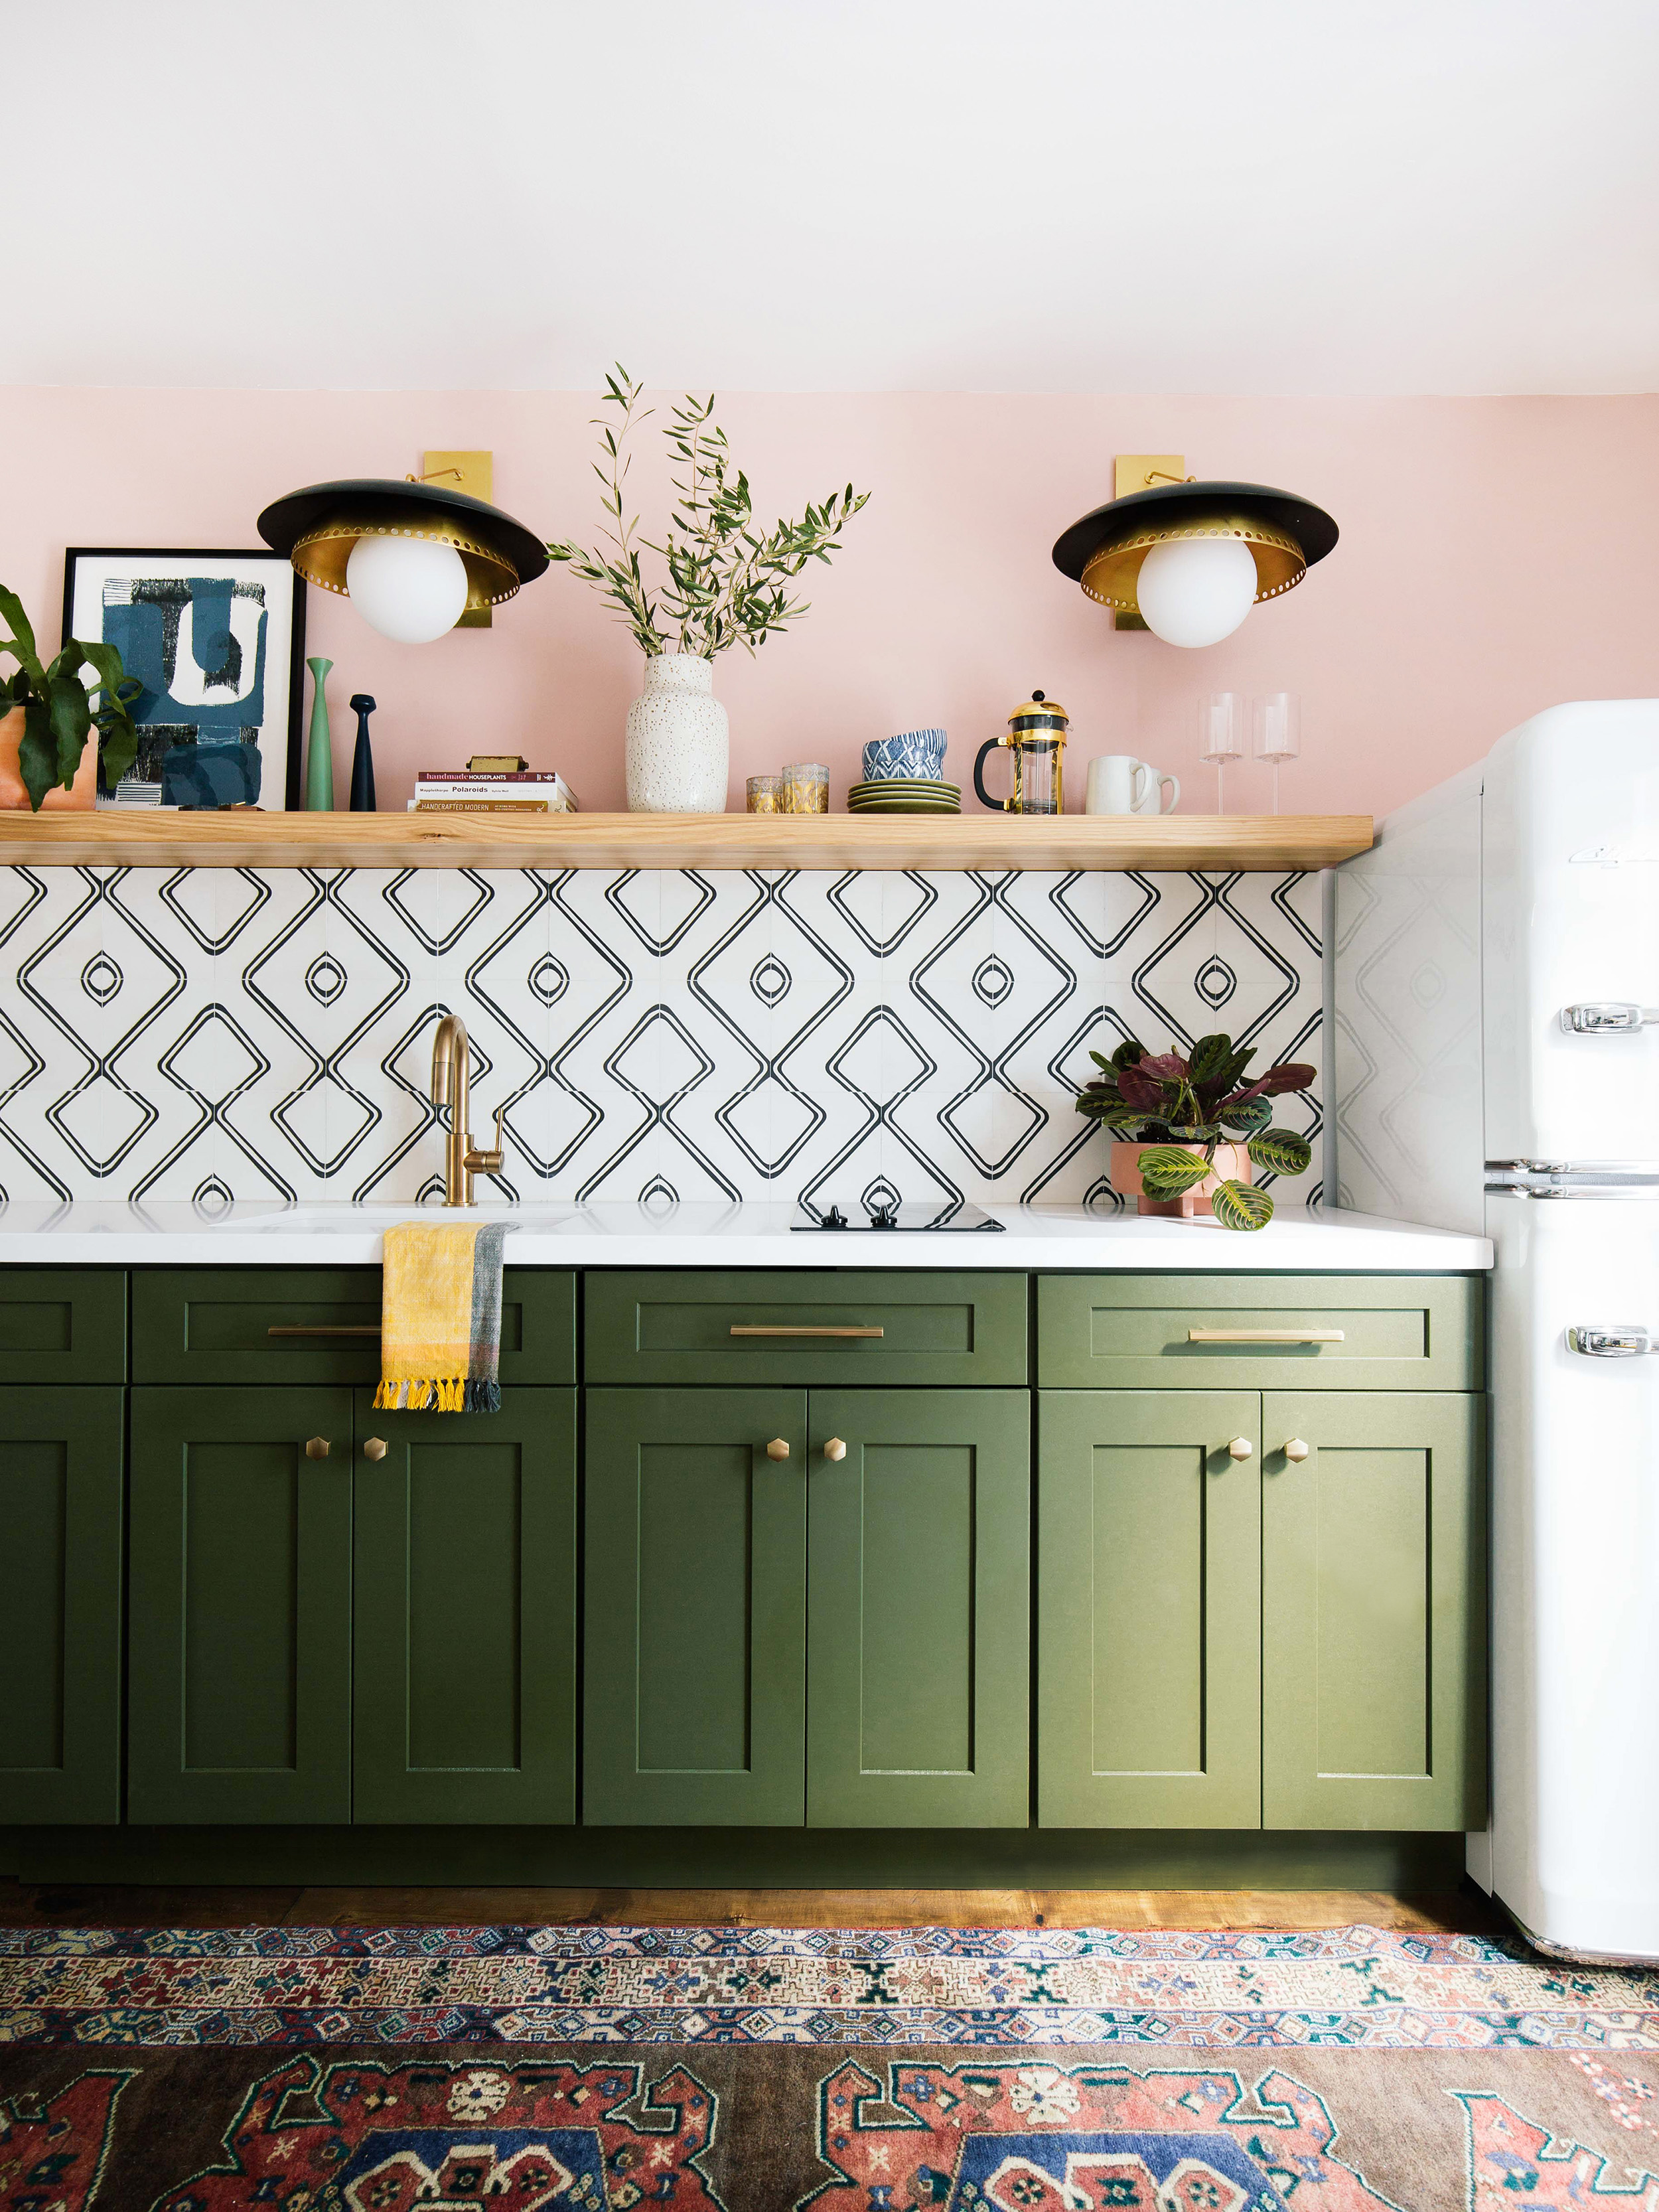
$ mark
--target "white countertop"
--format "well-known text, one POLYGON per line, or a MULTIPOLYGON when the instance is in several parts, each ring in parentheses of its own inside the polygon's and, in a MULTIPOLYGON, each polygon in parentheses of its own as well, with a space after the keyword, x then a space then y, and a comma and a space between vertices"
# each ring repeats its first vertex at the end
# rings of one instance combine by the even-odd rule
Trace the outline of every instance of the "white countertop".
POLYGON ((586 1268, 609 1267, 996 1268, 1018 1271, 1323 1272, 1453 1273, 1490 1269, 1494 1259, 1490 1240, 1340 1210, 1284 1206, 1263 1231, 1231 1233, 1207 1218, 1183 1222, 1088 1212, 1078 1206, 988 1206, 1005 1231, 791 1233, 792 1204, 684 1204, 657 1214, 633 1204, 541 1203, 440 1212, 410 1206, 239 1202, 212 1216, 185 1202, 9 1201, 0 1209, 0 1265, 214 1266, 380 1265, 385 1228, 410 1218, 515 1221, 506 1250, 507 1264, 586 1268))

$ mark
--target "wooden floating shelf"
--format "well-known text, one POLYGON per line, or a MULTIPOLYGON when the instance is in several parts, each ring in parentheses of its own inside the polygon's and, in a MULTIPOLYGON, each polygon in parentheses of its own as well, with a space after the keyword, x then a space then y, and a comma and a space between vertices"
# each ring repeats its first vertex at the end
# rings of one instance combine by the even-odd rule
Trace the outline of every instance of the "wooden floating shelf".
POLYGON ((957 816, 596 814, 529 816, 104 811, 0 813, 0 863, 29 866, 392 867, 884 870, 1310 871, 1331 866, 1370 847, 1373 824, 1370 816, 1017 817, 983 812, 957 816))

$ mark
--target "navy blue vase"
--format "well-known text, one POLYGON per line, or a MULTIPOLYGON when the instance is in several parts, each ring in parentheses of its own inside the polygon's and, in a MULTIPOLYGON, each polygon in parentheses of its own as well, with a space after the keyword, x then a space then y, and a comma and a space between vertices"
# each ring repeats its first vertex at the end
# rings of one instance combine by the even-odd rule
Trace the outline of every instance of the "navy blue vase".
POLYGON ((372 749, 368 729, 368 714, 374 710, 377 703, 371 695, 352 695, 349 705, 357 713, 358 721, 350 783, 349 811, 376 811, 376 800, 372 749))

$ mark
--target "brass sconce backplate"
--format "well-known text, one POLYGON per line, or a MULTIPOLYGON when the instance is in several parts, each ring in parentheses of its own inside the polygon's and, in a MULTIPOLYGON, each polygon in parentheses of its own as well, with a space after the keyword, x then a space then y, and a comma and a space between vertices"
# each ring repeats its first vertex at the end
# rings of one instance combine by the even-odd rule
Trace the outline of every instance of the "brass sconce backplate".
POLYGON ((1156 483, 1182 482, 1186 476, 1185 456, 1179 454, 1133 454, 1115 457, 1114 498, 1122 498, 1134 493, 1153 489, 1156 483))

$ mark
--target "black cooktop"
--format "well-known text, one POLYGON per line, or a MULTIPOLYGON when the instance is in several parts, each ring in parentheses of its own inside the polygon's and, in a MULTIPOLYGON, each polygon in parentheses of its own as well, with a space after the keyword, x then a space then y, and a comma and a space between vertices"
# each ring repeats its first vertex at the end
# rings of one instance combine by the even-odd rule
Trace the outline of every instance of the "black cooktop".
POLYGON ((895 1230, 915 1231, 1001 1231, 1005 1225, 975 1206, 959 1200, 943 1202, 931 1201, 866 1205, 863 1201, 855 1202, 849 1212, 835 1204, 815 1211, 803 1204, 798 1208, 799 1217, 791 1225, 793 1231, 832 1233, 846 1231, 880 1231, 895 1230))

